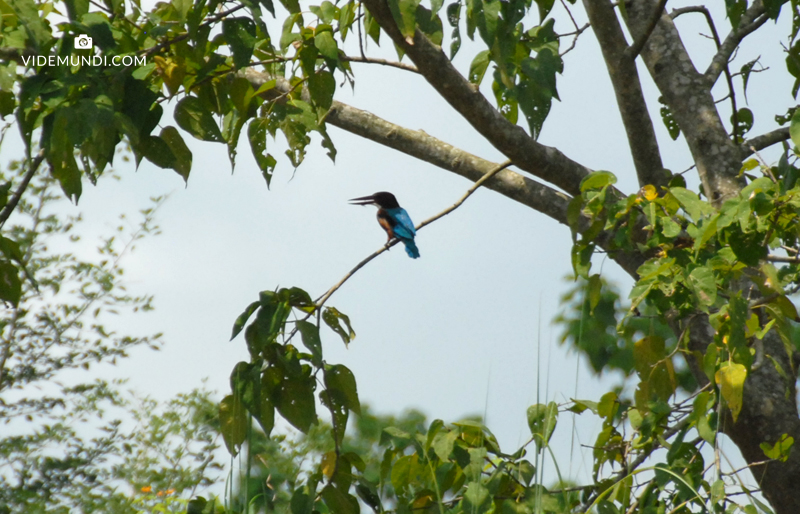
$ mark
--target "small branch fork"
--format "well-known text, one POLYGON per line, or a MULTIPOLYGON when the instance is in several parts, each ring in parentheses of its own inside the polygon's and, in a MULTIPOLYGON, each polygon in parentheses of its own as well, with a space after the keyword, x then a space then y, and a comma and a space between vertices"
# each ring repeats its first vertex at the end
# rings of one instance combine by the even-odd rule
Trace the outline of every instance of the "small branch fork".
MULTIPOLYGON (((471 186, 467 191, 456 203, 430 218, 423 221, 415 229, 420 230, 424 227, 445 216, 459 207, 481 186, 488 180, 498 173, 511 165, 512 161, 508 160, 490 170, 471 186)), ((337 290, 359 270, 378 256, 388 250, 400 241, 396 239, 387 244, 364 259, 360 262, 352 269, 337 283, 333 286, 315 302, 315 310, 318 311, 337 290)))
MULTIPOLYGON (((690 6, 682 8, 675 9, 669 14, 673 20, 683 14, 694 12, 703 14, 711 31, 712 37, 718 52, 721 52, 722 45, 711 14, 705 6, 690 6)), ((731 101, 732 117, 732 129, 734 141, 739 141, 738 130, 738 110, 732 76, 729 69, 727 60, 722 69, 725 75, 727 84, 729 91, 729 97, 731 101)))

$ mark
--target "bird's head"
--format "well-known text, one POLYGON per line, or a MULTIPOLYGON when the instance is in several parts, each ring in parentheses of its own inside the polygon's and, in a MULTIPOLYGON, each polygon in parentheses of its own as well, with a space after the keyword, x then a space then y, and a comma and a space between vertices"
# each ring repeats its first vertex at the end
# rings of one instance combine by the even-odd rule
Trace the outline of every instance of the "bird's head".
POLYGON ((375 194, 363 197, 356 198, 349 200, 352 205, 374 205, 386 209, 398 208, 399 204, 393 194, 388 192, 377 192, 375 194))

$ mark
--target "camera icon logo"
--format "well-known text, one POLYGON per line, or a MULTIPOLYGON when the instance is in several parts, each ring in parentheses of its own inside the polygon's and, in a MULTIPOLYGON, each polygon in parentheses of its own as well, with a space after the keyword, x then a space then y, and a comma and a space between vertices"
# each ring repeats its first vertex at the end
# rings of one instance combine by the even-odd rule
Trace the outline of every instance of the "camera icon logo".
POLYGON ((86 35, 80 35, 75 38, 75 47, 78 49, 89 49, 93 48, 92 38, 86 35))

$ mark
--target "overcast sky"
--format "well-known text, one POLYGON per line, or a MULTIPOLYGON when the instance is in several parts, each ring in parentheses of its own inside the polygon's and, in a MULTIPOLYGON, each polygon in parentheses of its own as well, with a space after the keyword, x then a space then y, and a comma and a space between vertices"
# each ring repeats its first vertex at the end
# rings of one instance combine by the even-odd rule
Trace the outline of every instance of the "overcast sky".
MULTIPOLYGON (((104 377, 130 377, 130 387, 163 400, 198 386, 203 378, 222 395, 228 392, 228 377, 236 362, 249 359, 242 337, 228 342, 233 319, 262 291, 297 285, 316 298, 386 240, 371 207, 348 206, 347 199, 383 190, 393 192, 417 223, 454 203, 470 185, 467 180, 332 127, 329 131, 339 151, 335 165, 315 140, 304 163, 296 172, 283 156, 268 191, 243 136, 233 175, 224 145, 203 143, 184 135, 195 156, 188 188, 176 173, 143 163, 135 174, 132 165, 116 162, 122 181, 103 180, 96 188, 86 184, 79 206, 63 205, 64 212, 83 212, 88 234, 111 233, 119 213, 135 214, 154 195, 173 193, 157 215, 164 234, 144 241, 123 261, 130 290, 155 295, 155 312, 115 320, 118 330, 139 333, 163 332, 167 346, 159 353, 139 349, 115 368, 98 370, 104 377)), ((322 334, 326 361, 348 365, 357 378, 360 399, 384 414, 418 407, 430 417, 454 422, 465 415, 483 414, 505 451, 511 452, 529 437, 524 410, 539 399, 563 402, 572 397, 596 400, 615 380, 594 378, 586 365, 557 344, 559 330, 550 323, 559 311, 559 296, 572 285, 564 279, 571 274, 569 229, 492 191, 479 190, 460 209, 420 231, 416 239, 422 258, 412 261, 399 246, 362 268, 328 303, 349 315, 358 336, 347 350, 332 332, 322 334)), ((587 30, 568 56, 558 85, 561 101, 555 103, 539 140, 589 167, 614 171, 625 193, 637 190, 627 143, 607 74, 593 34, 587 30)), ((409 128, 419 129, 489 160, 504 160, 418 76, 400 70, 354 63, 355 90, 345 87, 337 91, 336 98, 409 128)), ((733 70, 760 55, 771 72, 751 76, 748 99, 757 117, 752 136, 778 127, 772 118, 793 103, 778 40, 789 32, 786 12, 778 29, 771 23, 746 43, 733 70)), ((640 70, 666 166, 676 173, 692 165, 682 138, 672 143, 661 122, 653 84, 641 64, 640 70)), ((576 446, 574 460, 568 467, 571 419, 564 414, 555 441, 562 471, 587 481, 592 457, 576 446)), ((687 16, 678 20, 691 53, 703 70, 713 54, 713 43, 696 33, 708 31, 687 16)), ((627 290, 632 282, 611 262, 597 260, 595 269, 627 290)), ((592 445, 599 422, 585 414, 577 443, 592 445)), ((454 62, 464 73, 479 46, 465 43, 454 62)), ((2 149, 3 162, 19 156, 18 145, 10 138, 2 149)), ((556 32, 573 31, 558 5, 556 32)), ((285 146, 281 135, 269 150, 278 158, 285 146)), ((397 57, 384 35, 383 57, 397 57)), ((730 26, 720 13, 717 26, 723 36, 730 26)), ((572 9, 579 24, 586 22, 582 7, 572 9)), ((268 24, 274 37, 283 19, 268 24)), ((489 72, 483 90, 491 97, 489 72)), ((86 237, 86 251, 91 251, 93 238, 86 237)), ((166 115, 161 126, 175 123, 166 115)))

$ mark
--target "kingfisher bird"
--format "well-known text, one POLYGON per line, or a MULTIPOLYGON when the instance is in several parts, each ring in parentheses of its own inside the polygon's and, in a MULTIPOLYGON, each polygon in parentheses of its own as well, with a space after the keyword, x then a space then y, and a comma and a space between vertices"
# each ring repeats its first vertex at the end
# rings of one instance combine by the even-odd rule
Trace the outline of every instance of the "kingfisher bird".
POLYGON ((392 193, 386 192, 378 192, 372 195, 349 200, 352 205, 374 205, 378 207, 377 218, 379 224, 386 232, 388 237, 387 244, 395 237, 405 245, 407 255, 415 259, 421 257, 414 240, 416 232, 414 225, 406 210, 401 207, 392 193))

